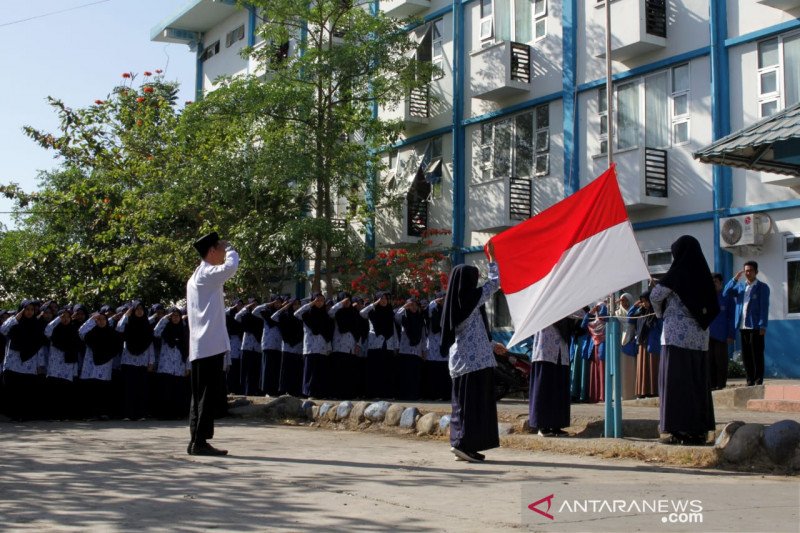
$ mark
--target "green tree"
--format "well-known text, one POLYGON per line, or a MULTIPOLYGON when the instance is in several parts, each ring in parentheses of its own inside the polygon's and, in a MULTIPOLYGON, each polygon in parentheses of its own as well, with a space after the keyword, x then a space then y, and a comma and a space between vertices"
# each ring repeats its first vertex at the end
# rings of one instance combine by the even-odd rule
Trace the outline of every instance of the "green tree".
POLYGON ((379 120, 372 111, 379 106, 390 106, 402 101, 411 89, 427 84, 433 69, 430 64, 416 62, 410 53, 416 46, 407 33, 407 21, 400 21, 372 11, 373 2, 344 0, 258 0, 246 2, 257 7, 262 20, 258 33, 265 43, 245 52, 253 55, 264 72, 262 113, 267 129, 274 128, 286 159, 280 170, 292 176, 296 187, 308 191, 308 216, 297 222, 294 235, 301 248, 308 251, 313 267, 312 289, 317 291, 324 276, 330 288, 338 257, 358 258, 364 238, 354 238, 350 222, 366 222, 371 215, 365 202, 367 194, 377 200, 386 196, 386 191, 377 180, 368 180, 368 168, 380 169, 379 149, 396 140, 401 128, 401 123, 379 120), (338 212, 334 204, 346 198, 348 209, 338 212))

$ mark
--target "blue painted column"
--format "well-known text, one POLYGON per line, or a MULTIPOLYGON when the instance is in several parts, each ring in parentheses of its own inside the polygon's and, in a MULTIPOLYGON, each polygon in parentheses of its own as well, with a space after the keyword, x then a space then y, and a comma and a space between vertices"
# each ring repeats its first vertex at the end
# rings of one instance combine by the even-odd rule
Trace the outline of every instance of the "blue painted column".
POLYGON ((257 25, 256 12, 256 8, 252 6, 247 6, 248 14, 248 21, 247 44, 249 47, 253 47, 255 44, 256 31, 257 25))
MULTIPOLYGON (((726 0, 710 0, 709 17, 710 22, 711 96, 713 138, 714 142, 730 133, 730 102, 729 85, 730 81, 728 53, 724 43, 727 36, 727 17, 726 0)), ((721 249, 719 236, 720 220, 732 204, 732 169, 727 166, 714 165, 712 171, 713 209, 714 213, 714 269, 722 273, 725 280, 732 276, 733 264, 733 255, 721 249)))
POLYGON ((576 84, 577 42, 577 27, 576 23, 577 9, 577 0, 564 0, 562 4, 562 48, 563 52, 562 71, 564 162, 564 197, 574 193, 579 189, 580 149, 578 134, 579 111, 576 102, 577 97, 576 84))
POLYGON ((464 34, 464 11, 462 0, 453 0, 453 114, 452 147, 453 173, 452 200, 453 204, 452 217, 452 242, 454 250, 452 261, 454 265, 463 263, 464 255, 463 251, 465 236, 466 189, 465 154, 465 138, 464 127, 462 123, 464 103, 465 55, 467 40, 464 34))
POLYGON ((204 78, 202 57, 204 50, 204 46, 202 41, 197 41, 196 46, 196 67, 195 90, 195 101, 201 101, 204 95, 203 86, 203 78, 204 78))
MULTIPOLYGON (((369 165, 367 172, 368 183, 366 188, 365 199, 369 216, 365 226, 365 242, 368 256, 374 256, 375 246, 375 222, 374 199, 372 195, 373 189, 377 179, 377 174, 373 166, 369 165)), ((370 6, 370 11, 372 16, 377 16, 379 12, 379 0, 374 0, 370 6)), ((378 106, 377 102, 373 102, 372 107, 372 115, 373 119, 378 118, 378 106)))

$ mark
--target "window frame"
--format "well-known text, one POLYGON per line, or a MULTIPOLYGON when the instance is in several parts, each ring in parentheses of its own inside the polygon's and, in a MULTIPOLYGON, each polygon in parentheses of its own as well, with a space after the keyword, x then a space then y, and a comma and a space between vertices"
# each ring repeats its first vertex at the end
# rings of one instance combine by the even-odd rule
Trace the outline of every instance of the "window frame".
POLYGON ((438 76, 436 72, 432 75, 432 80, 437 80, 444 77, 444 53, 443 49, 444 41, 444 16, 431 21, 431 64, 439 69, 438 76), (438 43, 440 52, 437 56, 435 52, 437 43, 438 43), (436 37, 437 30, 440 36, 436 37), (439 28, 437 29, 437 24, 439 24, 439 28))
POLYGON ((541 40, 547 37, 548 0, 541 0, 544 6, 543 10, 539 13, 536 12, 536 1, 533 0, 532 12, 533 20, 532 22, 533 26, 533 41, 536 42, 541 40), (542 34, 538 35, 537 29, 540 22, 544 29, 542 34))
POLYGON ((782 244, 784 265, 783 274, 785 276, 786 286, 784 301, 785 318, 800 318, 800 310, 794 312, 790 311, 790 299, 791 291, 789 273, 789 267, 790 263, 800 263, 800 250, 796 251, 789 251, 788 246, 789 240, 800 240, 800 234, 790 233, 784 233, 782 236, 782 244))
POLYGON ((494 0, 480 0, 479 9, 479 39, 482 43, 491 42, 494 38, 494 0), (484 9, 487 5, 489 7, 488 14, 485 14, 484 9))

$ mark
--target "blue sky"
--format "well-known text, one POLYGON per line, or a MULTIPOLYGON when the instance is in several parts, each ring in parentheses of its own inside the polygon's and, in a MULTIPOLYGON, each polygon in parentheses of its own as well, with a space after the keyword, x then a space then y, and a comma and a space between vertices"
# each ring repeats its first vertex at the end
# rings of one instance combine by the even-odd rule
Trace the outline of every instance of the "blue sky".
MULTIPOLYGON (((58 124, 55 114, 46 102, 47 95, 61 98, 70 108, 90 105, 97 99, 104 99, 126 71, 138 73, 148 70, 163 69, 167 79, 181 82, 180 102, 194 99, 194 56, 185 45, 157 43, 149 41, 151 28, 178 11, 189 0, 110 0, 65 12, 13 24, 7 23, 88 4, 99 0, 27 0, 3 2, 0 12, 0 68, 3 81, 0 86, 0 183, 16 182, 29 192, 37 189, 37 172, 53 168, 59 164, 50 153, 41 148, 22 133, 22 126, 27 125, 54 132, 58 124)), ((7 213, 13 205, 4 198, 0 198, 0 224, 10 227, 14 224, 7 213)))

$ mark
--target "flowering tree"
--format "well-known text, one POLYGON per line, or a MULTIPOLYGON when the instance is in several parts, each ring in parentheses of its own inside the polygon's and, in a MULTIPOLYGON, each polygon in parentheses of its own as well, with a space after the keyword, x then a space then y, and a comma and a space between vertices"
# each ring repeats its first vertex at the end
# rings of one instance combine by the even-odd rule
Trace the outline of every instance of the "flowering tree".
POLYGON ((389 291, 398 296, 403 297, 409 296, 431 298, 437 291, 446 289, 449 269, 448 249, 434 246, 432 237, 451 234, 451 230, 431 228, 425 231, 418 242, 404 247, 391 248, 379 251, 375 257, 362 262, 347 260, 337 268, 342 280, 341 286, 344 290, 369 296, 378 291, 389 291))

